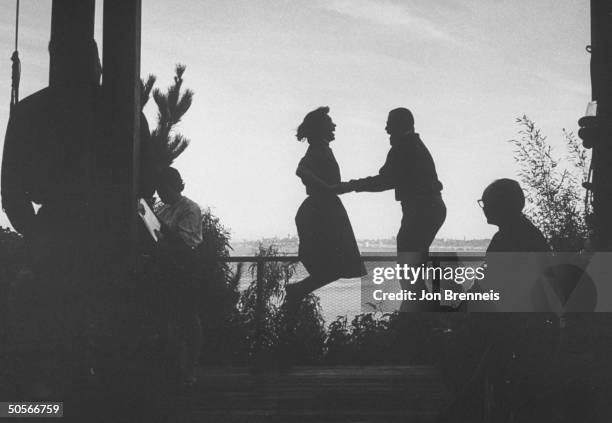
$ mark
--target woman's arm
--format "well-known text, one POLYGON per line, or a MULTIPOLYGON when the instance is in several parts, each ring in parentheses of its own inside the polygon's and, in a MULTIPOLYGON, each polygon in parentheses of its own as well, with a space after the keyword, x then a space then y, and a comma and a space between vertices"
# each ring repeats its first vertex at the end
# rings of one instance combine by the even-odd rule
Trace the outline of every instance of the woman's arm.
POLYGON ((312 187, 330 192, 334 192, 333 187, 329 185, 324 181, 313 173, 309 168, 302 164, 299 164, 295 174, 300 177, 306 187, 312 187))

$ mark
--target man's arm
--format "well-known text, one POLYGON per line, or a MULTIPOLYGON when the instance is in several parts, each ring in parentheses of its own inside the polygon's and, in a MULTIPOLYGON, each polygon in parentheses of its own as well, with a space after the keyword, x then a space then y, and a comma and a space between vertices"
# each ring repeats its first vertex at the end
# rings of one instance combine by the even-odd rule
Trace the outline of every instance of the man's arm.
POLYGON ((393 167, 396 165, 392 155, 393 151, 392 149, 388 154, 388 155, 384 165, 381 168, 378 175, 368 177, 349 181, 349 183, 351 188, 358 192, 380 192, 395 188, 395 183, 393 176, 393 167))
POLYGON ((2 207, 6 213, 14 229, 20 233, 25 237, 30 237, 34 231, 35 217, 35 212, 31 202, 25 191, 24 180, 24 161, 25 157, 24 148, 24 140, 19 135, 19 126, 15 116, 15 111, 8 122, 4 146, 1 175, 1 185, 2 207))

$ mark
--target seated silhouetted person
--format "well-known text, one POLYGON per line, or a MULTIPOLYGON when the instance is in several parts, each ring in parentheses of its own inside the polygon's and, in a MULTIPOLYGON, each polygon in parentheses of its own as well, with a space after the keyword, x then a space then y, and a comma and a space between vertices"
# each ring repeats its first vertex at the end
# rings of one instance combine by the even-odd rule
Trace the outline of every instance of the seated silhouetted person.
MULTIPOLYGON (((528 292, 527 286, 535 281, 539 276, 538 272, 543 271, 547 264, 547 254, 530 254, 533 253, 545 253, 550 251, 546 240, 538 228, 534 226, 522 212, 525 205, 525 197, 519 183, 511 179, 498 179, 486 187, 478 203, 482 208, 488 223, 498 226, 499 230, 493 236, 487 249, 486 259, 487 263, 486 278, 482 281, 475 283, 471 290, 475 291, 493 289, 501 289, 502 302, 502 309, 511 308, 515 311, 525 311, 529 305, 527 301, 522 301, 520 295, 528 292)), ((498 309, 498 303, 478 302, 473 302, 469 306, 472 311, 493 311, 498 309)))
MULTIPOLYGON (((519 381, 513 380, 519 366, 524 364, 523 357, 535 358, 538 351, 531 351, 524 338, 525 329, 537 325, 542 319, 540 314, 507 311, 529 311, 531 288, 547 265, 549 247, 543 234, 522 212, 525 205, 525 196, 518 182, 511 179, 498 179, 487 186, 478 202, 482 208, 488 223, 499 227, 487 249, 487 259, 486 278, 472 287, 473 291, 487 291, 492 289, 500 294, 500 303, 474 301, 468 304, 468 310, 484 312, 472 314, 470 321, 475 351, 482 349, 483 355, 478 366, 466 384, 456 403, 450 408, 448 421, 470 421, 463 413, 477 411, 485 378, 495 391, 498 401, 491 410, 493 421, 506 421, 514 406, 511 400, 517 391, 525 391, 515 387, 513 393, 511 387, 519 381), (492 313, 501 309, 509 313, 500 312, 492 313)), ((540 375, 545 371, 541 362, 540 375)))
POLYGON ((486 252, 546 252, 551 250, 540 230, 534 226, 522 212, 525 205, 525 196, 518 182, 511 179, 499 179, 490 184, 483 192, 482 198, 479 202, 483 210, 488 223, 498 226, 499 230, 493 237, 486 252))
POLYGON ((158 179, 157 192, 164 205, 155 213, 162 224, 162 229, 156 249, 157 262, 162 272, 163 283, 168 294, 166 297, 171 316, 178 327, 181 339, 185 347, 181 360, 183 384, 192 385, 196 380, 196 365, 200 352, 202 340, 202 330, 197 308, 199 303, 198 286, 202 281, 198 280, 198 266, 196 249, 202 241, 202 215, 199 205, 182 194, 184 184, 180 174, 176 169, 170 167, 161 171, 158 179))

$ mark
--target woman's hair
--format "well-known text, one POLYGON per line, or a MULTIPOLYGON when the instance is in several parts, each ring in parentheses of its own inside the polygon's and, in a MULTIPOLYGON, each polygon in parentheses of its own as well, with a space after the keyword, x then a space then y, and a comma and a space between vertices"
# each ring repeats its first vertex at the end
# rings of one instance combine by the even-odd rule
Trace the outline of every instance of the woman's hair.
POLYGON ((297 129, 296 138, 300 141, 307 139, 316 137, 321 134, 322 130, 321 128, 325 117, 327 117, 330 109, 327 105, 323 107, 320 107, 308 113, 304 118, 302 122, 297 129))
POLYGON ((172 167, 167 167, 160 171, 158 178, 158 184, 165 184, 170 186, 179 192, 183 191, 185 186, 181 176, 178 170, 172 167))

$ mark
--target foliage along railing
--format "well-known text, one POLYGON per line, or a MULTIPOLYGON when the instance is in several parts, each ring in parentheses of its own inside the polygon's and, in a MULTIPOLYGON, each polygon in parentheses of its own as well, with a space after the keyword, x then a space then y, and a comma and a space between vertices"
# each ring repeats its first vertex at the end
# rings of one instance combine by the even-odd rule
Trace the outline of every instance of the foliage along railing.
MULTIPOLYGON (((256 345, 262 337, 263 325, 263 317, 265 313, 264 284, 264 267, 266 263, 299 263, 299 257, 294 255, 280 255, 270 256, 263 255, 259 256, 233 256, 220 258, 219 261, 227 263, 254 263, 256 276, 256 295, 255 318, 255 333, 256 345)), ((477 253, 461 252, 461 254, 453 252, 435 252, 428 255, 428 263, 435 267, 439 266, 444 262, 448 263, 461 262, 479 262, 485 259, 484 253, 477 253)), ((398 262, 398 256, 396 255, 362 255, 363 262, 398 262)), ((432 290, 435 292, 440 292, 440 279, 435 277, 432 281, 432 290)))

